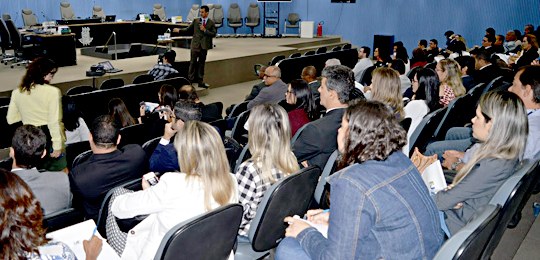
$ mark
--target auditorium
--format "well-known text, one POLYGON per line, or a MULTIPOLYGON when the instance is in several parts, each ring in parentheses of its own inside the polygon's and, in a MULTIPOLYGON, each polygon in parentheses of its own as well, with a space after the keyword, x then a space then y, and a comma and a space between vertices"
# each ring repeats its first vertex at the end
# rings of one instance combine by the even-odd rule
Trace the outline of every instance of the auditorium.
POLYGON ((188 0, 126 1, 122 0, 0 1, 0 170, 1 258, 58 259, 537 259, 540 234, 540 64, 540 1, 362 0, 188 0))

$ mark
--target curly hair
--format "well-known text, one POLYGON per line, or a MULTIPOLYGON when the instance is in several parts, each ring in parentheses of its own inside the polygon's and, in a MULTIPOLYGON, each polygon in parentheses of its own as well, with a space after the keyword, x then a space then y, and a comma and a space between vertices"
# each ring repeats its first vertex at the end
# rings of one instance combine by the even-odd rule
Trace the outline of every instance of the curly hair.
POLYGON ((0 169, 0 217, 1 215, 0 228, 1 232, 0 237, 1 250, 0 251, 0 259, 24 259, 28 253, 34 253, 39 254, 38 247, 46 243, 45 231, 42 227, 43 214, 41 209, 41 205, 28 186, 20 177, 6 170, 0 169))
POLYGON ((343 168, 356 163, 361 163, 370 160, 376 160, 381 161, 386 159, 390 154, 401 149, 406 143, 406 131, 402 128, 389 107, 381 102, 375 101, 365 101, 361 100, 352 103, 347 109, 342 119, 349 121, 348 133, 345 137, 341 160, 339 164, 339 168, 343 168))

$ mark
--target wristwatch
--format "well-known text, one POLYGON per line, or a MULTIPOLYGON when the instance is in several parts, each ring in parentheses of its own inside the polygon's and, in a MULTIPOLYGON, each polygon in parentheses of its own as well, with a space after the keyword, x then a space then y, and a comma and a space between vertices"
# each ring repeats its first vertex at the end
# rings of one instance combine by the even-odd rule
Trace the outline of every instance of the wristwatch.
POLYGON ((455 171, 458 165, 462 163, 461 160, 459 160, 451 164, 450 170, 451 170, 455 171))

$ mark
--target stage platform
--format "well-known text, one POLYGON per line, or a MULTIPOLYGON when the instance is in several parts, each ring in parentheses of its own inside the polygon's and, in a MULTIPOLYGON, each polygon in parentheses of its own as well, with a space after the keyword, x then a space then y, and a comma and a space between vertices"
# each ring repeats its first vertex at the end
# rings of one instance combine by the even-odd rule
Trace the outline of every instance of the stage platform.
MULTIPOLYGON (((253 70, 253 65, 258 63, 265 64, 277 55, 289 55, 296 52, 302 53, 324 46, 330 50, 332 47, 345 44, 339 36, 325 36, 327 37, 309 39, 293 37, 279 38, 215 38, 213 43, 217 46, 209 52, 207 57, 205 81, 213 88, 235 84, 256 79, 253 70)), ((98 87, 105 80, 111 78, 122 78, 126 84, 130 84, 135 76, 146 73, 157 61, 157 56, 138 57, 120 60, 110 60, 114 67, 124 70, 118 73, 108 74, 94 79, 85 75, 90 66, 104 60, 98 58, 80 55, 80 49, 77 49, 77 66, 60 67, 51 84, 58 87, 64 92, 73 86, 86 85, 94 85, 98 87)), ((25 72, 25 67, 16 67, 12 69, 8 66, 0 64, 0 96, 10 95, 11 91, 18 86, 25 72)), ((182 48, 173 48, 177 54, 176 61, 190 61, 190 50, 182 48)))

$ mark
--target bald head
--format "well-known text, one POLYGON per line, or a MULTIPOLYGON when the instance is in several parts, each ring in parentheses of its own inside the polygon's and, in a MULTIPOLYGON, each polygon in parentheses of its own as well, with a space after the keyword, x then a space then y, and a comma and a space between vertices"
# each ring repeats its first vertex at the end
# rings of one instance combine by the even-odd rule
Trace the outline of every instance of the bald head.
POLYGON ((315 80, 316 80, 317 75, 317 71, 315 67, 313 66, 305 66, 302 71, 301 78, 307 82, 311 82, 315 80))

